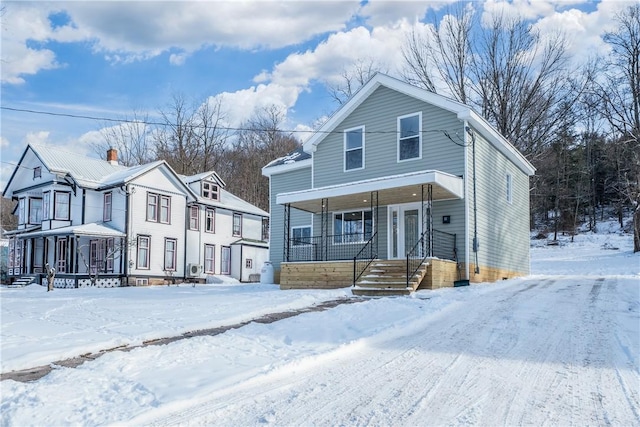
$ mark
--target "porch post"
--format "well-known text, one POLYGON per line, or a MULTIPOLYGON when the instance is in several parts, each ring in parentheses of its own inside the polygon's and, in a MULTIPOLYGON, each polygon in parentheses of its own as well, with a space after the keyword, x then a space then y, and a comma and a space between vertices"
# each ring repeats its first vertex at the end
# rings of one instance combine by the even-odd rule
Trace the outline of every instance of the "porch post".
POLYGON ((289 250, 290 240, 289 236, 290 230, 290 204, 285 204, 284 207, 284 242, 283 248, 284 246, 283 261, 285 262, 289 262, 289 250))
POLYGON ((321 261, 328 261, 328 225, 329 221, 328 212, 328 199, 323 197, 321 204, 321 242, 322 248, 321 261))
MULTIPOLYGON (((378 191, 372 191, 370 195, 370 203, 372 215, 373 224, 373 228, 372 232, 374 233, 375 237, 375 253, 377 258, 379 252, 378 243, 378 222, 379 214, 378 210, 379 208, 378 195, 378 191)), ((371 257, 373 257, 373 253, 374 249, 372 243, 371 248, 371 257)))
POLYGON ((433 203, 432 196, 432 184, 426 185, 422 184, 422 206, 423 232, 426 238, 427 239, 423 239, 423 253, 430 257, 433 257, 433 227, 432 204, 433 203), (426 242, 426 248, 424 247, 426 242))

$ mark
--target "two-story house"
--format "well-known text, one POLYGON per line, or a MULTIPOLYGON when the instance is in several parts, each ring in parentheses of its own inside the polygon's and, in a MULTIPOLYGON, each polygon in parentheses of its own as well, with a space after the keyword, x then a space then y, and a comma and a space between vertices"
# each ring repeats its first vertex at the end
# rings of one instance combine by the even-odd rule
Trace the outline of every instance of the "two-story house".
POLYGON ((270 178, 271 210, 271 261, 281 288, 330 287, 354 286, 354 293, 375 295, 411 292, 419 287, 431 288, 521 276, 529 273, 529 177, 535 173, 534 167, 485 120, 468 106, 378 73, 369 81, 296 151, 265 166, 262 174, 270 178))
POLYGON ((95 159, 43 145, 28 145, 6 186, 4 196, 17 200, 18 229, 9 232, 9 277, 13 280, 47 282, 46 269, 55 269, 54 287, 100 286, 104 287, 168 283, 185 280, 200 281, 216 275, 228 275, 247 282, 257 274, 268 253, 265 226, 268 222, 268 213, 238 198, 224 189, 224 182, 213 172, 188 177, 180 176, 163 160, 129 168, 118 163, 116 150, 108 150, 106 160, 95 159))

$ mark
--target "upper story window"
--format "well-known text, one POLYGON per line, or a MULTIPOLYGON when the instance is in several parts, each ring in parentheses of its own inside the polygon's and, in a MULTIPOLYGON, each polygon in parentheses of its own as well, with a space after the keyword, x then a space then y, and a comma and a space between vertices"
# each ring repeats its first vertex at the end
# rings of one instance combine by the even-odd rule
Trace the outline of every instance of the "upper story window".
POLYGON ((264 241, 268 241, 269 239, 269 218, 262 218, 262 240, 264 241))
POLYGON ((512 204, 512 175, 508 173, 507 172, 506 179, 506 199, 509 204, 512 204))
POLYGON ((409 115, 398 117, 398 161, 402 161, 416 159, 420 159, 422 151, 422 113, 420 112, 409 115))
POLYGON ((70 193, 62 192, 54 192, 54 220, 70 220, 70 193))
POLYGON ((50 192, 44 192, 43 195, 43 212, 42 217, 43 215, 43 220, 49 220, 50 218, 50 192))
POLYGON ((159 221, 162 223, 169 224, 171 215, 171 201, 169 196, 161 195, 160 198, 160 217, 159 221))
POLYGON ((147 221, 154 222, 166 223, 166 224, 170 223, 170 215, 171 217, 170 208, 171 204, 170 201, 170 197, 165 195, 160 195, 152 193, 147 193, 147 221))
POLYGON ((344 135, 344 171, 361 169, 364 168, 364 151, 365 147, 364 130, 364 126, 345 130, 344 135))
POLYGON ((205 231, 207 232, 214 233, 215 231, 215 209, 213 208, 206 208, 205 227, 205 231))
POLYGON ((237 213, 233 213, 233 224, 232 235, 235 237, 241 237, 242 235, 242 214, 237 213))
POLYGON ((29 224, 42 224, 42 199, 38 198, 30 198, 29 201, 29 224))
POLYGON ((157 208, 158 202, 158 195, 151 193, 147 193, 147 221, 151 221, 156 222, 158 217, 157 216, 158 212, 157 208))
POLYGON ((213 200, 219 200, 219 186, 216 184, 212 182, 203 181, 202 184, 202 197, 213 200))
POLYGON ((33 168, 33 178, 40 178, 41 176, 41 168, 40 166, 33 168))
POLYGON ((26 201, 25 198, 20 198, 18 204, 18 223, 20 224, 24 224, 25 222, 25 205, 26 201))
POLYGON ((371 238, 373 226, 372 211, 353 211, 353 212, 334 213, 334 243, 343 243, 364 242, 371 238))
POLYGON ((190 213, 189 218, 189 229, 192 230, 199 230, 199 208, 196 204, 195 206, 191 206, 189 210, 190 213))
POLYGON ((103 221, 107 222, 112 220, 112 192, 108 192, 104 194, 103 199, 103 221))

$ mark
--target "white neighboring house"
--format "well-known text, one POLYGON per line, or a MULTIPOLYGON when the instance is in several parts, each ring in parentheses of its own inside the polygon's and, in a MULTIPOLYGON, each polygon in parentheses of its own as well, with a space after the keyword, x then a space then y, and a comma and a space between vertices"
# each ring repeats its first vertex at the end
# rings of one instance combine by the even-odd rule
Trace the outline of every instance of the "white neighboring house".
POLYGON ((194 281, 215 280, 216 275, 230 276, 241 281, 257 280, 261 265, 268 259, 268 213, 224 190, 225 184, 214 171, 187 177, 178 175, 164 160, 129 168, 118 163, 116 150, 107 150, 107 161, 87 157, 48 146, 31 144, 27 146, 4 191, 4 196, 17 200, 18 229, 9 232, 9 279, 15 281, 46 283, 46 265, 56 270, 54 287, 72 287, 95 286, 105 287, 172 283, 187 280, 194 281))

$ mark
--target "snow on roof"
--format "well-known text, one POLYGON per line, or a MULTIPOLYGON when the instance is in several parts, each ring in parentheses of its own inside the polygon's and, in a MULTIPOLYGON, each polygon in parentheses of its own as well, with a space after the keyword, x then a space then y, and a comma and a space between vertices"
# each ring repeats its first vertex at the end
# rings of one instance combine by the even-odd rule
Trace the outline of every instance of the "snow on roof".
POLYGON ((214 179, 218 181, 222 186, 226 186, 225 182, 221 178, 215 171, 209 171, 203 172, 195 175, 187 176, 183 175, 179 175, 183 182, 188 184, 205 179, 214 174, 214 179))
POLYGON ((245 213, 261 216, 269 216, 269 213, 246 201, 222 188, 220 190, 220 201, 214 201, 210 199, 199 196, 197 200, 199 203, 245 213))
POLYGON ((303 150, 302 146, 289 153, 285 156, 278 158, 268 163, 265 168, 277 166, 281 165, 290 164, 311 158, 311 155, 303 150))
POLYGON ((144 173, 164 163, 164 161, 155 161, 147 164, 130 167, 124 169, 111 174, 111 175, 104 177, 100 180, 100 186, 104 187, 109 186, 116 185, 120 183, 127 182, 144 173))
POLYGON ((28 237, 52 235, 66 235, 89 236, 114 237, 124 237, 126 233, 124 233, 104 224, 96 223, 87 223, 89 224, 75 225, 30 233, 21 234, 21 237, 28 237))

